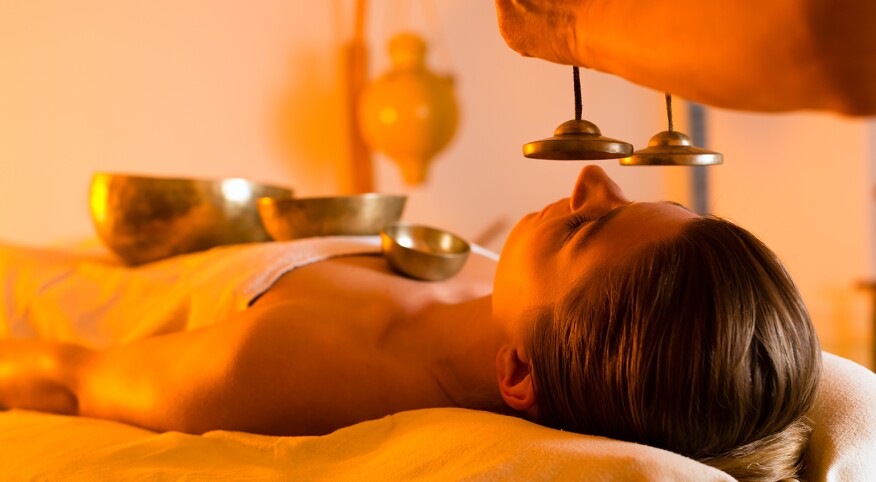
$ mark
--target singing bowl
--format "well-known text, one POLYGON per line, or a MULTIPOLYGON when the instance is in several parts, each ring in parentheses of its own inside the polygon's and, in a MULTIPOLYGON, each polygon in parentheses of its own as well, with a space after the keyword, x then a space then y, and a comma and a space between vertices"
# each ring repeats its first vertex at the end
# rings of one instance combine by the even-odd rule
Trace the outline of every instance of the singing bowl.
POLYGON ((311 237, 338 235, 377 235, 384 225, 398 221, 405 206, 406 196, 371 193, 359 195, 287 199, 263 198, 258 201, 258 209, 262 223, 269 234, 275 241, 280 241, 311 237))
POLYGON ((294 194, 291 189, 262 184, 239 178, 215 179, 217 180, 155 177, 97 172, 92 178, 90 190, 90 206, 91 216, 98 235, 102 242, 128 265, 136 265, 223 245, 271 240, 258 219, 257 199, 266 196, 288 198, 294 194))
POLYGON ((381 249, 385 259, 392 268, 401 273, 417 279, 432 281, 444 280, 454 275, 463 267, 471 250, 469 243, 458 236, 446 231, 426 226, 397 223, 384 227, 381 233, 381 249))

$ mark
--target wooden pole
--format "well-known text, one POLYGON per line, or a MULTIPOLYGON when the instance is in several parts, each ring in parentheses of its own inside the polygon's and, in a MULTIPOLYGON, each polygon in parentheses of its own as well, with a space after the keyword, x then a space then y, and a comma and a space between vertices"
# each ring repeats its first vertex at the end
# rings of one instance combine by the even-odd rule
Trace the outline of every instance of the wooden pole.
POLYGON ((358 102, 367 80, 367 51, 365 39, 365 16, 368 6, 368 0, 356 0, 355 13, 354 34, 347 47, 347 71, 348 117, 350 137, 350 162, 351 186, 354 193, 374 192, 373 165, 370 150, 363 140, 358 121, 358 102))

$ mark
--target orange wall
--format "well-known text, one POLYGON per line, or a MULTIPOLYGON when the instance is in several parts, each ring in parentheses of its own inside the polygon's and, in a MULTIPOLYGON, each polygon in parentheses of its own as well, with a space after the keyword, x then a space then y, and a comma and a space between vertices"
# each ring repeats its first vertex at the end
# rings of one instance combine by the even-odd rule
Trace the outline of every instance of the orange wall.
MULTIPOLYGON (((90 174, 98 170, 201 177, 241 176, 293 186, 301 196, 331 194, 347 190, 347 132, 341 51, 352 29, 353 2, 266 1, 251 5, 238 2, 117 2, 110 0, 4 2, 0 7, 0 58, 4 59, 0 93, 0 153, 4 168, 0 181, 0 239, 40 244, 93 235, 85 203, 90 174)), ((503 222, 499 236, 486 241, 497 249, 512 220, 569 191, 580 164, 565 165, 522 160, 521 143, 550 135, 557 124, 573 116, 570 68, 519 57, 506 48, 498 32, 492 3, 458 1, 436 2, 444 41, 439 43, 438 67, 450 67, 456 76, 462 119, 455 141, 437 159, 427 187, 411 189, 402 184, 394 166, 378 158, 375 168, 379 191, 410 193, 406 218, 451 228, 468 237, 477 237, 493 222, 503 222)), ((660 95, 596 73, 584 74, 586 112, 607 134, 645 141, 660 117, 660 95)), ((394 28, 386 2, 373 1, 368 20, 374 76, 387 66, 384 44, 394 28)), ((643 198, 665 197, 663 174, 625 171, 622 182, 643 198)), ((427 34, 434 34, 421 9, 413 8, 410 25, 427 34)))
POLYGON ((869 296, 855 286, 862 280, 873 278, 875 240, 872 229, 875 218, 873 167, 876 163, 873 141, 875 121, 844 118, 828 114, 805 114, 759 115, 713 110, 711 117, 713 144, 724 152, 726 164, 712 171, 713 211, 749 229, 776 251, 797 283, 817 327, 824 347, 870 366, 876 366, 871 358, 873 340, 869 296))

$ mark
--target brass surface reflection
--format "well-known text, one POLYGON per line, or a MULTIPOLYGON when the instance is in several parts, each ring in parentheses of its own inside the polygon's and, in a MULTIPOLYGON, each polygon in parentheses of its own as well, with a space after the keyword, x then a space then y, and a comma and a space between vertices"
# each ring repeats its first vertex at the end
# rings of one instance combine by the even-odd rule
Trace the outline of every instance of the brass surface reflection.
POLYGON ((399 223, 384 227, 381 233, 381 246, 383 254, 389 265, 398 272, 414 278, 430 281, 444 280, 456 274, 464 265, 471 250, 469 243, 458 236, 443 230, 425 226, 399 223))
POLYGON ((260 221, 257 208, 257 200, 264 196, 290 198, 293 194, 291 189, 261 184, 239 178, 213 180, 153 177, 106 173, 96 173, 92 179, 90 193, 90 207, 92 219, 98 235, 102 242, 128 265, 136 265, 223 245, 271 240, 260 221))
POLYGON ((398 221, 402 214, 406 202, 407 196, 372 193, 358 195, 291 199, 265 198, 259 200, 258 207, 262 222, 271 237, 278 241, 320 236, 341 235, 378 235, 383 226, 398 221))

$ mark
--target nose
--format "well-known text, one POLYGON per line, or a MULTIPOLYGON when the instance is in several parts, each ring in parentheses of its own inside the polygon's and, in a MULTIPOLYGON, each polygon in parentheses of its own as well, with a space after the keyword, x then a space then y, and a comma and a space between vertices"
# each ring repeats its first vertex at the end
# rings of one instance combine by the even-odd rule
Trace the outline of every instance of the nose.
POLYGON ((630 202, 626 197, 623 191, 605 172, 601 167, 594 165, 588 165, 581 170, 570 198, 570 207, 574 211, 587 207, 611 209, 630 202))

